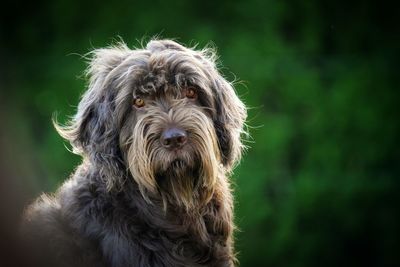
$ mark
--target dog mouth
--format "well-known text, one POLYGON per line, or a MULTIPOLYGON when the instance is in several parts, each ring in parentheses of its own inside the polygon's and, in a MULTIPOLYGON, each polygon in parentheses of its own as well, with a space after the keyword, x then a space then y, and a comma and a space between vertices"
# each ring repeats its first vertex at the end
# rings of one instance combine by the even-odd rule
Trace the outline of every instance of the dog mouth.
POLYGON ((171 161, 163 172, 171 174, 173 173, 182 175, 192 173, 195 168, 194 167, 191 163, 190 165, 189 162, 182 157, 177 157, 171 161))
POLYGON ((179 149, 168 150, 164 150, 160 159, 163 163, 161 169, 161 171, 176 169, 177 170, 181 170, 189 168, 193 168, 196 164, 196 159, 195 161, 196 155, 197 153, 193 150, 191 146, 187 144, 183 147, 179 149))
POLYGON ((187 163, 183 160, 181 159, 176 159, 172 161, 170 165, 170 168, 183 168, 187 167, 187 163))
POLYGON ((167 178, 170 179, 182 178, 184 179, 192 177, 196 177, 196 173, 198 173, 198 169, 197 164, 193 165, 194 164, 189 164, 185 159, 181 158, 176 158, 170 162, 166 168, 167 169, 157 171, 156 174, 156 178, 159 182, 167 178))

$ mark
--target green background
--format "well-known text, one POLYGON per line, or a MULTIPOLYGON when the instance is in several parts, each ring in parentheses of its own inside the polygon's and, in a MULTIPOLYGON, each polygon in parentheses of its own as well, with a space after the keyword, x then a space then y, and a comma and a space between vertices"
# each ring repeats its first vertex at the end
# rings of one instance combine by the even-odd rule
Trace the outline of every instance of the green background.
POLYGON ((230 80, 238 79, 237 92, 249 108, 248 124, 251 136, 247 143, 249 147, 232 178, 235 184, 236 220, 240 230, 235 237, 241 266, 393 266, 399 262, 400 185, 398 93, 399 47, 398 13, 396 7, 365 1, 263 1, 259 0, 237 1, 115 1, 52 1, 10 2, 1 7, 1 84, 0 99, 1 139, 2 211, 7 212, 2 228, 12 227, 23 206, 43 191, 54 191, 79 163, 80 158, 67 151, 68 145, 58 136, 51 123, 52 113, 57 112, 60 121, 64 122, 73 114, 87 82, 81 76, 86 66, 81 56, 94 48, 104 47, 120 36, 132 47, 157 35, 164 38, 173 38, 187 45, 197 44, 202 47, 211 41, 218 49, 224 75, 230 80))

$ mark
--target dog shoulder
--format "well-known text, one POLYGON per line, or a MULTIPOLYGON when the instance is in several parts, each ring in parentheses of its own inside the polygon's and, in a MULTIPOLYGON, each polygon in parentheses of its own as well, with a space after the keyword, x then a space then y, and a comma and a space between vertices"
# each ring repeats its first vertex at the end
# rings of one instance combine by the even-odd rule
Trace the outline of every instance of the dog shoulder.
POLYGON ((36 199, 33 203, 26 208, 23 215, 21 229, 23 234, 27 236, 27 237, 32 234, 40 234, 41 232, 46 233, 52 228, 56 228, 59 224, 61 220, 60 206, 58 200, 53 196, 47 194, 43 194, 36 199))
POLYGON ((56 233, 59 237, 60 229, 60 219, 59 204, 56 197, 45 194, 44 193, 31 204, 24 211, 20 227, 20 241, 22 246, 28 257, 28 261, 34 266, 40 266, 38 265, 49 266, 54 260, 54 254, 50 252, 51 246, 56 233))
POLYGON ((34 266, 72 266, 76 267, 81 266, 101 266, 103 265, 99 262, 100 258, 94 246, 88 241, 83 239, 70 227, 68 222, 62 212, 61 206, 58 197, 52 195, 42 194, 37 200, 27 207, 23 215, 20 231, 20 235, 21 243, 28 255, 27 255, 34 266), (86 251, 84 257, 82 257, 82 251, 86 251))

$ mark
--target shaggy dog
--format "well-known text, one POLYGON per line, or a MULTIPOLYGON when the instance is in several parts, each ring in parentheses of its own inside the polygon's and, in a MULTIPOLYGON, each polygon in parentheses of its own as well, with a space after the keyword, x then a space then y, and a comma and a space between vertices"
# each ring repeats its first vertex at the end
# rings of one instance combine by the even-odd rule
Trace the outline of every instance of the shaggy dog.
POLYGON ((145 49, 132 50, 123 44, 103 49, 94 50, 91 54, 87 75, 91 78, 88 87, 79 104, 77 113, 67 125, 61 126, 55 123, 59 133, 71 143, 75 153, 82 156, 83 160, 74 173, 54 195, 43 195, 25 211, 23 223, 23 234, 37 266, 111 266, 116 267, 139 266, 234 266, 236 260, 233 245, 233 201, 228 175, 240 158, 243 146, 241 140, 246 113, 245 105, 238 98, 231 84, 225 80, 217 70, 215 64, 215 53, 209 49, 198 51, 190 49, 170 40, 153 40, 148 43, 145 49))

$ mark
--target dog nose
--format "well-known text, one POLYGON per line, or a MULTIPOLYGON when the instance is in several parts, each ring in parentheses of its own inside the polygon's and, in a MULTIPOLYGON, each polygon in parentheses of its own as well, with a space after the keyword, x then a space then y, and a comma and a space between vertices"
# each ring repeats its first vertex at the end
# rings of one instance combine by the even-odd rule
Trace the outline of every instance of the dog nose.
POLYGON ((169 128, 165 130, 162 134, 161 138, 161 142, 164 147, 168 149, 175 149, 180 148, 186 143, 187 139, 187 135, 185 131, 181 129, 173 127, 174 128, 169 128))

